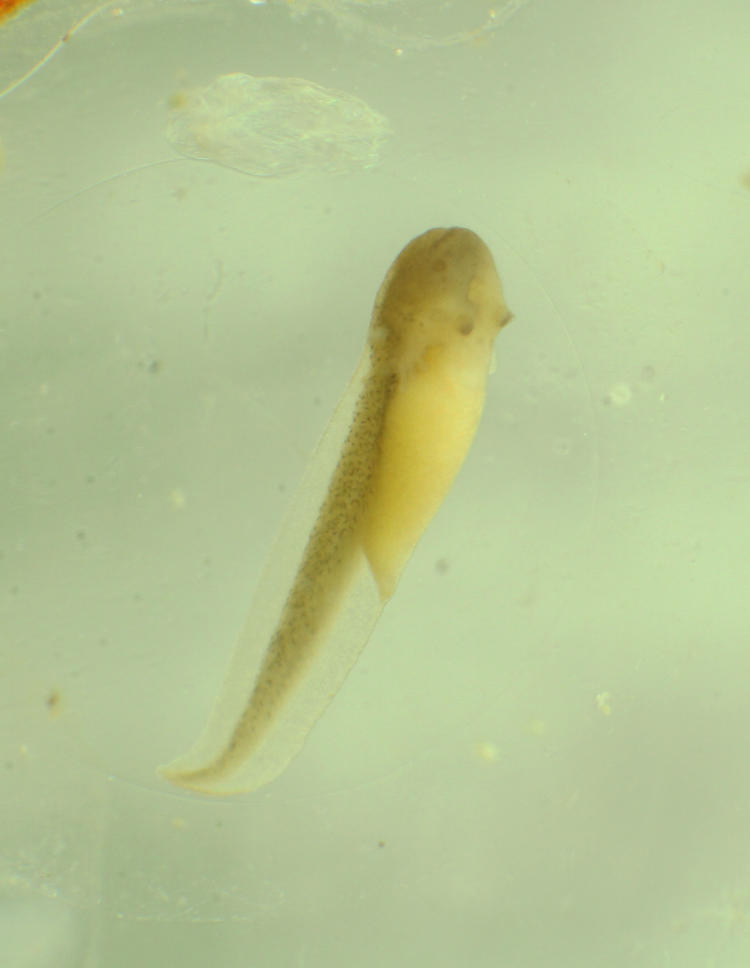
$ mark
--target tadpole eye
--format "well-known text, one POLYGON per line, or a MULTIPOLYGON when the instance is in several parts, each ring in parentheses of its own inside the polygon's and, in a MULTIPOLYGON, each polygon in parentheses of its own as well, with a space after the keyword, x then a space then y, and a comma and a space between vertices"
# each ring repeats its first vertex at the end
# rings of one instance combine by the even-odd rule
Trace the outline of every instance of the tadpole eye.
POLYGON ((474 323, 470 320, 466 320, 459 325, 458 330, 461 334, 465 336, 470 335, 473 331, 475 327, 474 323))

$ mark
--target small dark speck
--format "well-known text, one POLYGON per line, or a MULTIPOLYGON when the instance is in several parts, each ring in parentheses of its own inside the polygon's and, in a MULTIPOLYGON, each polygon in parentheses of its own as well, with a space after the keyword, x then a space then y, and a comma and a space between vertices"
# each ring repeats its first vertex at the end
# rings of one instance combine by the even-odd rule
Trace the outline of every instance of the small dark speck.
POLYGON ((79 542, 83 543, 86 541, 87 537, 85 530, 78 530, 76 533, 76 537, 79 542))
POLYGON ((61 702, 61 696, 58 690, 52 689, 46 697, 45 703, 51 714, 52 713, 58 712, 61 702))
POLYGON ((386 846, 386 842, 382 840, 380 840, 377 845, 379 849, 380 848, 384 848, 386 846))
POLYGON ((435 565, 435 569, 438 574, 445 574, 449 571, 450 565, 449 560, 445 558, 441 558, 436 561, 435 565))

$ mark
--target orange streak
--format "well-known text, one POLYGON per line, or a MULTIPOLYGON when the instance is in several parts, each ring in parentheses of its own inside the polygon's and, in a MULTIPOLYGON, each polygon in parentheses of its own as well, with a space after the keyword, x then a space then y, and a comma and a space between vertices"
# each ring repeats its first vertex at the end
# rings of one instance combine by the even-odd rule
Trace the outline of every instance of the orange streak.
POLYGON ((35 1, 33 0, 0 0, 0 22, 14 15, 24 6, 35 1))

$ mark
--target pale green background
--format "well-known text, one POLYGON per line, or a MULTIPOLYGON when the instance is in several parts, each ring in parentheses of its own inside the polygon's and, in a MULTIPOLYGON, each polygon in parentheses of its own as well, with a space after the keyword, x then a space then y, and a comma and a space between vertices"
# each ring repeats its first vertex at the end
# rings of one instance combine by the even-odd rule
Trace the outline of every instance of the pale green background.
MULTIPOLYGON (((398 37, 445 36, 486 22, 486 2, 409 0, 380 7, 131 0, 92 17, 37 73, 0 99, 0 755, 0 939, 3 968, 340 968, 583 968, 733 968, 750 963, 749 542, 750 5, 743 0, 529 0, 495 31, 469 43, 394 51, 398 37), (229 801, 208 801, 168 788, 154 769, 189 746, 206 718, 286 501, 362 350, 373 297, 389 263, 408 239, 432 225, 468 224, 493 248, 516 319, 501 335, 483 423, 457 484, 416 552, 361 661, 289 770, 267 789, 229 801), (356 95, 389 119, 393 133, 376 170, 264 180, 176 155, 163 137, 170 96, 229 72, 297 76, 356 95)), ((0 89, 28 71, 91 5, 41 0, 0 28, 0 89)))

